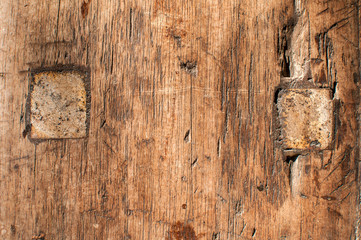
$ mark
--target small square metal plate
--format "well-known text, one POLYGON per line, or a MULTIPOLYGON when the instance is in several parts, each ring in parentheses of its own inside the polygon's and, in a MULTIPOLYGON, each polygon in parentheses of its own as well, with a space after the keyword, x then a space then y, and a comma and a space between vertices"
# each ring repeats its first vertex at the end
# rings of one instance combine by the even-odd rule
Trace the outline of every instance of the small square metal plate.
POLYGON ((277 104, 279 120, 281 127, 281 132, 280 139, 283 149, 297 149, 301 150, 312 149, 324 150, 329 148, 332 142, 333 126, 333 113, 332 92, 328 89, 286 89, 279 92, 277 104))
POLYGON ((87 136, 88 117, 90 102, 90 98, 88 86, 88 76, 87 71, 69 68, 45 69, 32 71, 30 86, 30 93, 28 103, 29 118, 30 132, 29 138, 34 139, 51 139, 74 138, 83 138, 87 136))

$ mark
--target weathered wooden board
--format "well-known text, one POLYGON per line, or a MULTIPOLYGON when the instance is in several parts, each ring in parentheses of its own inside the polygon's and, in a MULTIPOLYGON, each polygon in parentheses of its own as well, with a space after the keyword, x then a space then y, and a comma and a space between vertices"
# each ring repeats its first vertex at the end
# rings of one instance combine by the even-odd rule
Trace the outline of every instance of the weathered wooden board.
POLYGON ((85 1, 55 0, 1 0, 0 5, 0 239, 301 239, 357 239, 361 237, 359 211, 359 126, 358 122, 360 71, 360 2, 356 0, 295 0, 189 1, 165 0, 143 1, 89 0, 85 1), (89 69, 91 101, 88 138, 29 141, 31 127, 25 122, 31 74, 34 69, 57 68, 73 66, 89 69), (322 89, 329 91, 332 96, 332 128, 331 145, 326 149, 308 148, 300 149, 283 149, 278 109, 282 99, 278 93, 290 89, 322 89))

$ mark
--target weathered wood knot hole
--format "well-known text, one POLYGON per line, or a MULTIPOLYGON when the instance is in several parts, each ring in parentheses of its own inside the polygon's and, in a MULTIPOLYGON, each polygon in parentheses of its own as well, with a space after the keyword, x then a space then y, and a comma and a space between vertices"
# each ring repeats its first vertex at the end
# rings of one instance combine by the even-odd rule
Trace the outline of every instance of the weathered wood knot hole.
MULTIPOLYGON (((330 89, 320 88, 314 89, 284 89, 276 91, 275 100, 278 113, 278 123, 279 125, 278 140, 283 150, 289 151, 310 150, 322 150, 329 149, 331 146, 333 135, 333 119, 334 121, 333 111, 332 92, 330 89)), ((293 160, 292 157, 289 157, 289 161, 293 160)), ((298 156, 297 154, 293 156, 298 156)))
POLYGON ((179 63, 180 69, 191 75, 196 76, 197 76, 198 72, 198 68, 197 61, 191 61, 189 60, 183 61, 179 59, 179 63))
POLYGON ((90 94, 89 71, 84 68, 69 67, 63 66, 61 67, 42 69, 36 69, 31 71, 30 80, 30 91, 27 103, 27 118, 25 130, 29 132, 29 138, 34 140, 49 139, 85 138, 88 134, 90 99, 90 94))

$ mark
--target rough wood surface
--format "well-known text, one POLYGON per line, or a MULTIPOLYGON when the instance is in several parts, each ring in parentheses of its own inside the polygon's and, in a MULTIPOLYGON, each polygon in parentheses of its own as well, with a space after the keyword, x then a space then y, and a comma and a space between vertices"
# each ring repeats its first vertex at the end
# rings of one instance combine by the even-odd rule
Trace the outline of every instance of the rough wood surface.
POLYGON ((305 239, 361 239, 358 181, 359 137, 358 117, 360 72, 359 29, 360 13, 358 0, 295 0, 192 1, 164 0, 144 1, 92 0, 82 1, 60 0, 0 0, 0 239, 305 239), (24 123, 30 70, 60 65, 82 66, 90 69, 91 103, 89 137, 84 139, 49 140, 37 143, 29 141, 27 134, 30 127, 24 123), (291 88, 327 88, 332 90, 334 109, 334 134, 331 148, 327 150, 309 150, 288 155, 277 145, 277 90, 291 88))

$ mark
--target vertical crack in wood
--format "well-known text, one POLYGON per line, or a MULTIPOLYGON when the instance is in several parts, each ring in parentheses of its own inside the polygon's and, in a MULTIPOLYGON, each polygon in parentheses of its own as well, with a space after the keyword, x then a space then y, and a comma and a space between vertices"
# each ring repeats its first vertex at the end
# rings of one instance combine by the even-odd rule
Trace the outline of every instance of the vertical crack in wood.
POLYGON ((253 90, 254 92, 252 80, 253 80, 253 60, 254 62, 253 56, 253 52, 251 52, 250 57, 250 62, 248 78, 248 99, 249 121, 251 124, 252 120, 253 109, 254 99, 253 100, 254 96, 253 90))
POLYGON ((57 14, 56 27, 55 32, 56 30, 55 36, 56 34, 55 38, 55 41, 58 41, 58 37, 59 25, 60 12, 61 0, 59 0, 58 3, 58 10, 57 14))

